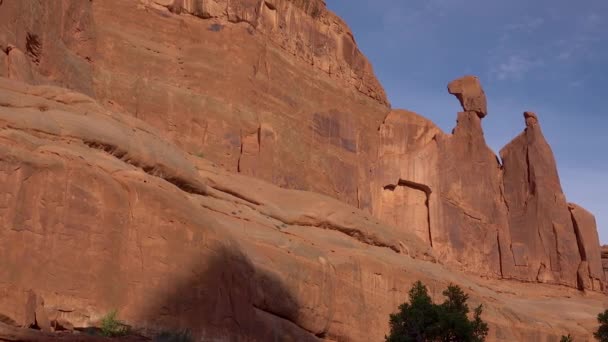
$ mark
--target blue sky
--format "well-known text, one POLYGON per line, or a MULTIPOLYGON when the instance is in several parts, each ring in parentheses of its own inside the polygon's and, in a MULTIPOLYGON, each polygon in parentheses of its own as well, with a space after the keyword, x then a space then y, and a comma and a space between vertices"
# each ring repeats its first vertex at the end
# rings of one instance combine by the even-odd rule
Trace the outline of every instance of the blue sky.
POLYGON ((449 133, 455 124, 456 114, 460 109, 457 100, 447 93, 446 86, 449 81, 465 74, 474 74, 480 78, 487 95, 489 114, 483 122, 487 142, 496 152, 524 129, 523 111, 531 110, 537 113, 546 138, 553 148, 564 190, 569 201, 580 204, 595 214, 602 243, 608 243, 608 106, 604 100, 608 94, 608 0, 533 0, 494 1, 489 0, 326 0, 329 8, 345 19, 353 31, 359 47, 370 60, 394 107, 412 110, 429 118, 449 133))

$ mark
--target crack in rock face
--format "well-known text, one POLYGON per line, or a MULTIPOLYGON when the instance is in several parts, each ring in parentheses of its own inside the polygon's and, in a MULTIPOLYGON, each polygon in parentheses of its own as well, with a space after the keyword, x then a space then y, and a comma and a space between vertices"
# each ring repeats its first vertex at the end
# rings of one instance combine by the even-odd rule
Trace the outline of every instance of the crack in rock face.
POLYGON ((593 333, 570 317, 592 322, 605 303, 597 292, 604 291, 608 252, 601 253, 594 216, 566 201, 550 146, 543 136, 537 114, 524 112, 525 129, 497 155, 486 144, 481 120, 488 114, 486 95, 477 76, 464 76, 446 85, 463 108, 450 135, 422 115, 391 108, 367 58, 361 52, 349 27, 319 0, 120 0, 80 1, 0 0, 0 261, 0 341, 7 323, 17 328, 31 326, 46 331, 94 326, 107 309, 118 308, 122 319, 145 331, 179 327, 192 329, 196 339, 283 341, 381 341, 388 328, 388 317, 407 296, 407 286, 418 279, 434 286, 454 282, 471 292, 471 298, 489 307, 483 314, 491 323, 492 341, 558 340, 562 329, 580 332, 575 340, 587 340, 593 333), (30 289, 46 301, 24 300, 19 296, 30 289))
POLYGON ((30 57, 33 63, 40 64, 40 60, 42 52, 42 45, 39 36, 28 32, 26 36, 26 49, 27 53, 30 57))

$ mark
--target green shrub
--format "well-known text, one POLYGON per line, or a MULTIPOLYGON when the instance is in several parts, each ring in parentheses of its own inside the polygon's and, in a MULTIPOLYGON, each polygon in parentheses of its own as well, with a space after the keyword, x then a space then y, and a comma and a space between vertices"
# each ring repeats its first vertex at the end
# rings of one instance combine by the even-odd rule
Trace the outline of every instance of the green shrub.
POLYGON ((126 325, 117 318, 117 310, 113 310, 103 317, 101 321, 101 327, 100 327, 102 335, 108 337, 115 337, 124 336, 129 334, 129 329, 127 325, 126 325))
POLYGON ((602 313, 598 314, 597 320, 600 325, 598 329, 594 334, 594 336, 598 341, 603 342, 608 342, 608 310, 606 310, 602 313))
POLYGON ((186 329, 178 331, 169 331, 163 332, 155 337, 154 340, 156 342, 194 342, 194 339, 190 331, 186 329))
POLYGON ((568 336, 562 336, 560 342, 574 342, 574 341, 570 334, 566 335, 568 336))
POLYGON ((429 296, 426 286, 418 280, 409 292, 409 303, 400 304, 399 312, 390 316, 390 335, 385 337, 386 342, 411 342, 444 341, 483 342, 488 333, 488 325, 481 320, 482 304, 474 310, 473 321, 468 318, 469 309, 467 304, 468 296, 457 285, 451 285, 442 293, 447 299, 441 304, 434 304, 429 296))

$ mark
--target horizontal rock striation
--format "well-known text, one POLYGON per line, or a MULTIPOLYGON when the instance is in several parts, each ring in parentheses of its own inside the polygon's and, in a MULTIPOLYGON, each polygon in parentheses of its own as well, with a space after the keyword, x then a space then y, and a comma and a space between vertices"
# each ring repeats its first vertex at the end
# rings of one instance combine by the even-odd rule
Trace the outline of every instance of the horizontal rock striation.
MULTIPOLYGON (((605 297, 592 292, 584 296, 570 289, 472 277, 448 268, 418 233, 388 226, 360 210, 329 197, 308 192, 282 189, 258 179, 225 171, 212 162, 183 151, 160 137, 161 132, 138 119, 108 111, 87 96, 56 87, 34 87, 0 78, 0 194, 1 206, 0 255, 4 265, 0 270, 0 336, 45 340, 60 336, 17 329, 35 322, 48 322, 51 331, 62 325, 76 329, 98 325, 102 316, 117 308, 120 318, 146 337, 164 330, 190 329, 196 338, 314 341, 319 340, 345 340, 362 341, 382 339, 388 328, 388 315, 406 298, 409 284, 419 279, 430 285, 434 296, 449 283, 458 283, 470 293, 472 303, 484 303, 484 319, 491 323, 490 341, 547 340, 567 332, 581 339, 588 338, 595 324, 595 315, 607 302, 605 297), (528 326, 533 317, 540 324, 528 326)), ((393 180, 394 192, 400 187, 433 199, 436 190, 410 180, 393 180)), ((417 117, 409 123, 427 132, 434 130, 417 117)))
POLYGON ((28 0, 5 2, 0 9, 0 21, 8 24, 0 27, 0 46, 14 46, 24 53, 23 73, 13 73, 11 78, 35 84, 49 84, 67 87, 94 97, 103 107, 142 119, 160 131, 163 137, 175 143, 184 151, 204 156, 228 170, 255 176, 286 188, 313 191, 331 196, 353 205, 369 206, 368 179, 368 164, 375 155, 375 131, 388 111, 388 101, 368 61, 359 51, 349 28, 320 1, 148 1, 132 0, 41 2, 28 0), (260 127, 275 135, 257 147, 249 140, 260 127), (38 42, 34 58, 27 53, 27 39, 31 35, 38 42), (63 13, 60 17, 49 13, 63 13))
POLYGON ((149 337, 160 328, 191 328, 197 337, 265 340, 379 340, 387 332, 387 316, 404 300, 410 283, 421 278, 436 289, 452 281, 471 291, 473 301, 483 302, 491 329, 490 340, 551 340, 568 333, 584 341, 595 327, 595 316, 606 303, 606 251, 600 247, 594 215, 565 198, 554 158, 536 113, 524 112, 525 130, 500 151, 500 159, 486 144, 481 120, 488 115, 487 99, 478 77, 466 76, 448 83, 448 92, 456 97, 463 109, 451 134, 445 133, 429 120, 408 110, 391 109, 384 92, 346 24, 318 0, 203 0, 6 1, 0 3, 0 231, 0 339, 34 323, 43 330, 36 339, 64 324, 80 328, 96 324, 103 315, 113 309, 149 337))
MULTIPOLYGON (((192 15, 202 19, 211 19, 233 23, 246 23, 288 53, 324 72, 328 75, 353 87, 363 94, 384 104, 388 104, 385 92, 373 73, 372 67, 356 45, 352 32, 342 20, 326 8, 323 0, 249 0, 245 1, 223 0, 139 0, 147 6, 165 7, 174 13, 183 13, 192 15)), ((221 30, 220 24, 216 24, 215 30, 221 30)))

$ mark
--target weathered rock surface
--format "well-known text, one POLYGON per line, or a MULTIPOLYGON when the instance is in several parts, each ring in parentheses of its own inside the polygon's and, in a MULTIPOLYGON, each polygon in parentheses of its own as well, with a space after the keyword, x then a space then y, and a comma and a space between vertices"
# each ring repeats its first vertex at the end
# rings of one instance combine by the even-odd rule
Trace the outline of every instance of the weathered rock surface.
POLYGON ((3 24, 0 28, 0 47, 8 56, 8 77, 34 84, 48 83, 57 84, 91 95, 93 94, 91 67, 92 58, 94 53, 94 26, 91 9, 92 1, 29 1, 4 1, 0 6, 0 20, 3 24))
POLYGON ((476 112, 479 117, 483 118, 488 114, 487 109, 487 100, 478 78, 474 76, 465 76, 448 83, 448 92, 456 96, 460 103, 464 111, 471 111, 476 112))
POLYGON ((376 155, 376 130, 389 110, 386 97, 367 60, 358 49, 350 30, 342 20, 326 9, 323 1, 225 1, 171 1, 131 0, 44 2, 28 0, 7 2, 0 7, 0 22, 7 23, 0 28, 0 44, 11 44, 27 52, 27 40, 39 42, 31 60, 34 84, 53 84, 67 87, 95 97, 103 105, 113 110, 130 114, 149 123, 185 151, 205 156, 229 171, 238 171, 242 150, 249 154, 247 137, 263 126, 276 132, 273 144, 262 146, 259 153, 245 156, 242 170, 246 174, 257 176, 283 187, 324 193, 353 205, 369 203, 367 166, 376 155), (59 17, 48 13, 64 13, 59 17))
POLYGON ((421 115, 391 108, 365 57, 359 51, 349 28, 319 0, 167 0, 41 1, 0 1, 0 98, 0 259, 11 265, 0 270, 0 321, 21 328, 32 324, 32 308, 23 303, 23 294, 31 291, 45 300, 33 310, 43 325, 89 326, 114 307, 125 319, 150 333, 156 329, 190 327, 199 336, 291 340, 380 340, 386 331, 388 314, 405 298, 408 283, 420 279, 440 287, 453 280, 472 293, 473 300, 487 304, 492 340, 549 340, 565 331, 585 340, 606 298, 595 292, 606 290, 600 251, 593 215, 565 200, 552 153, 534 113, 525 112, 526 130, 501 151, 502 162, 486 145, 480 121, 488 114, 484 91, 477 77, 466 76, 447 85, 462 105, 453 134, 446 134, 421 115), (576 288, 589 290, 584 298, 576 288))
POLYGON ((130 334, 132 335, 117 337, 108 337, 100 336, 86 332, 69 332, 63 331, 50 333, 32 329, 24 329, 5 324, 0 321, 0 340, 5 341, 24 342, 22 341, 33 342, 52 342, 56 341, 73 342, 86 342, 129 341, 133 342, 142 341, 150 341, 150 338, 144 336, 130 334))
MULTIPOLYGON (((425 146, 434 140, 436 135, 442 132, 428 120, 412 112, 400 110, 394 110, 389 113, 380 127, 379 161, 372 169, 372 177, 374 181, 370 186, 372 210, 374 216, 379 217, 396 229, 406 231, 414 231, 417 236, 430 245, 432 240, 430 228, 431 223, 429 210, 430 202, 433 198, 433 189, 427 184, 432 184, 424 177, 432 177, 437 171, 434 159, 424 158, 418 162, 414 160, 407 164, 401 161, 408 157, 408 152, 418 146, 425 146), (406 172, 414 176, 408 177, 401 177, 401 166, 407 167, 406 172)), ((433 144, 428 149, 434 149, 433 144)))
POLYGON ((607 245, 603 245, 602 247, 601 245, 601 252, 602 264, 604 272, 605 277, 608 276, 608 247, 607 245))
MULTIPOLYGON (((381 339, 388 329, 387 316, 405 299, 409 284, 419 279, 429 284, 435 297, 448 282, 456 282, 469 292, 473 303, 484 302, 484 317, 491 325, 490 340, 549 341, 567 332, 580 339, 587 339, 595 325, 595 315, 608 301, 605 296, 592 292, 584 296, 573 289, 544 285, 533 286, 506 280, 491 280, 468 276, 440 264, 431 248, 413 233, 388 227, 363 212, 329 197, 307 192, 281 189, 263 181, 230 173, 199 157, 184 154, 176 146, 165 141, 157 130, 135 118, 106 110, 84 95, 53 87, 33 87, 0 78, 0 183, 1 195, 0 254, 4 267, 0 269, 0 312, 5 314, 3 322, 17 322, 12 313, 15 294, 32 289, 43 301, 48 318, 60 316, 78 328, 92 325, 114 308, 128 324, 149 335, 161 329, 190 328, 197 337, 244 338, 267 341, 345 340, 362 341, 381 339)), ((417 117, 410 123, 428 133, 435 129, 417 117)))
POLYGON ((0 77, 8 77, 8 67, 9 69, 8 62, 8 54, 3 50, 1 50, 0 53, 0 77))
MULTIPOLYGON (((244 22, 289 53, 320 70, 354 87, 363 94, 387 104, 386 96, 382 87, 377 80, 369 63, 358 49, 351 31, 341 19, 327 9, 323 0, 248 0, 244 1, 224 0, 140 0, 144 5, 164 7, 175 13, 187 13, 203 19, 214 19, 237 23, 244 22)), ((260 65, 261 68, 268 68, 268 65, 260 65)), ((217 26, 211 30, 222 30, 217 26)))
POLYGON ((378 162, 371 175, 375 182, 371 184, 373 211, 375 215, 403 230, 415 230, 418 236, 427 241, 436 251, 440 260, 489 276, 501 276, 500 250, 506 255, 503 268, 509 267, 509 241, 505 209, 500 195, 501 183, 500 167, 495 156, 485 143, 479 116, 474 112, 459 113, 458 123, 453 135, 445 134, 429 121, 411 112, 393 111, 387 117, 380 129, 381 143, 378 162), (400 194, 409 194, 406 201, 396 198, 400 194))
POLYGON ((527 127, 523 132, 500 151, 504 172, 504 196, 509 215, 509 225, 512 241, 512 248, 515 265, 513 276, 519 279, 544 282, 556 282, 575 287, 577 283, 577 274, 581 258, 572 218, 560 182, 555 161, 551 150, 543 135, 536 115, 527 111, 524 115, 527 127))
POLYGON ((8 68, 7 74, 9 78, 31 83, 34 81, 34 76, 33 76, 31 67, 30 60, 22 51, 17 48, 12 47, 8 49, 7 58, 6 56, 8 68))
POLYGON ((580 274, 578 278, 584 280, 583 284, 579 283, 579 287, 599 291, 604 290, 605 282, 605 277, 603 268, 600 243, 595 218, 592 214, 576 204, 570 203, 569 207, 572 217, 579 249, 582 261, 580 265, 584 265, 583 270, 587 276, 588 280, 580 274))
MULTIPOLYGON (((481 117, 477 111, 459 113, 456 127, 451 135, 445 134, 430 122, 414 113, 403 111, 391 111, 379 129, 380 141, 378 162, 372 169, 372 213, 397 229, 413 232, 432 246, 441 262, 486 276, 517 279, 525 281, 553 283, 599 291, 603 291, 605 281, 600 272, 599 242, 593 216, 581 208, 569 207, 562 191, 553 154, 543 136, 536 114, 525 111, 526 130, 501 151, 502 163, 486 145, 481 126, 481 117)), ((478 95, 484 93, 476 79, 466 77, 451 82, 448 87, 451 93, 463 93, 466 82, 474 82, 478 95)))
MULTIPOLYGON (((52 27, 42 31, 20 16, 14 27, 3 27, 3 46, 13 45, 27 52, 35 83, 64 84, 88 94, 94 94, 104 107, 142 119, 159 130, 159 135, 176 143, 182 150, 210 159, 225 169, 259 178, 287 188, 323 193, 370 212, 387 223, 412 232, 432 246, 444 261, 483 275, 555 282, 575 286, 580 258, 563 200, 556 210, 566 238, 562 263, 569 263, 557 278, 538 271, 540 266, 557 268, 546 260, 522 267, 522 248, 537 249, 533 240, 518 236, 512 242, 510 225, 503 193, 509 192, 510 196, 527 196, 511 185, 503 184, 501 166, 485 143, 479 120, 487 114, 485 94, 477 78, 469 75, 449 83, 448 90, 458 98, 465 109, 452 136, 433 128, 423 129, 423 136, 416 136, 415 114, 388 110, 385 98, 369 64, 358 50, 346 25, 317 1, 236 2, 218 1, 110 1, 96 2, 34 3, 34 13, 65 12, 68 20, 41 14, 40 27, 52 27), (60 46, 45 43, 61 38, 67 43, 60 46), (363 91, 354 83, 375 91, 363 91)), ((0 15, 6 18, 26 12, 22 2, 3 5, 0 15)), ((546 220, 555 210, 539 208, 546 220)), ((544 248, 555 249, 547 236, 544 248)), ((526 215, 535 215, 535 208, 526 215)))

